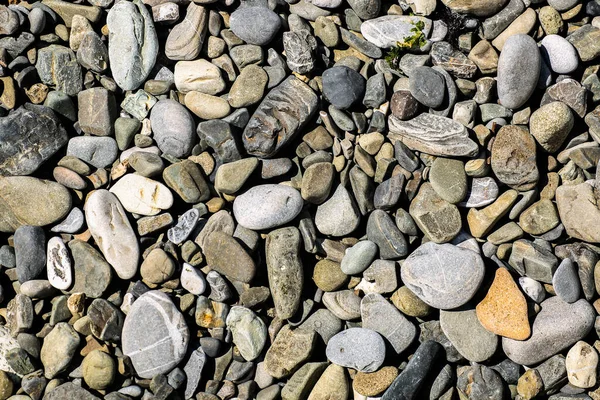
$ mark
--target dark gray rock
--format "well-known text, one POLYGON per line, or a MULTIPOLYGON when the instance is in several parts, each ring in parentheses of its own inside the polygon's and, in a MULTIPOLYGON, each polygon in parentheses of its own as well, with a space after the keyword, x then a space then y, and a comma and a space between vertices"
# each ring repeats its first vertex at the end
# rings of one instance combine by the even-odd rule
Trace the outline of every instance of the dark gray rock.
POLYGON ((11 57, 16 58, 26 50, 35 40, 35 36, 28 32, 22 32, 19 36, 15 37, 12 36, 0 38, 0 48, 4 48, 9 53, 11 57))
POLYGON ((229 22, 230 27, 234 34, 246 42, 250 44, 258 45, 262 46, 267 44, 272 40, 279 30, 281 26, 281 21, 278 15, 267 7, 253 6, 242 6, 237 9, 231 14, 229 22))
POLYGON ((273 156, 301 130, 305 123, 312 119, 317 110, 318 98, 310 87, 291 75, 282 83, 267 94, 251 118, 243 133, 243 143, 248 154, 260 157, 268 158, 273 156))
POLYGON ((80 66, 77 61, 75 53, 70 49, 66 47, 52 44, 39 50, 37 58, 36 67, 39 76, 42 82, 48 85, 54 86, 58 90, 72 96, 76 95, 81 90, 83 83, 82 71, 80 66))
POLYGON ((495 38, 511 24, 518 16, 522 14, 525 9, 525 6, 522 0, 511 0, 501 11, 491 17, 487 18, 482 24, 484 39, 491 40, 495 38))
POLYGON ((581 289, 579 278, 576 267, 571 260, 567 258, 562 261, 556 270, 552 278, 552 283, 557 296, 567 303, 572 303, 580 299, 581 289))
POLYGON ((408 245, 403 235, 386 212, 378 209, 373 211, 370 215, 367 224, 367 238, 378 246, 381 259, 398 259, 408 254, 408 245))
POLYGON ((300 74, 305 74, 313 70, 316 60, 315 52, 317 47, 317 42, 314 36, 312 36, 308 30, 303 29, 298 31, 291 31, 283 33, 283 44, 288 66, 291 70, 300 74))
POLYGON ((46 244, 44 230, 40 227, 25 225, 16 229, 14 236, 14 243, 16 259, 16 271, 19 282, 23 283, 38 277, 44 270, 46 260, 45 249, 46 244))
POLYGON ((0 119, 0 175, 28 175, 34 172, 49 158, 67 143, 68 139, 67 133, 51 109, 43 106, 38 106, 28 103, 12 112, 7 116, 0 119))
POLYGON ((222 163, 226 163, 238 160, 242 158, 235 138, 232 133, 231 126, 226 122, 222 120, 211 120, 199 123, 196 132, 200 139, 200 145, 203 147, 207 146, 213 149, 218 159, 222 163))
POLYGON ((343 110, 347 109, 363 99, 365 91, 365 79, 357 72, 345 66, 338 66, 326 70, 322 75, 323 83, 323 94, 326 100, 338 109, 343 110))
POLYGON ((443 348, 439 343, 428 340, 421 344, 417 349, 405 368, 384 393, 380 400, 407 400, 418 399, 420 390, 425 380, 433 369, 437 360, 443 356, 443 348))
POLYGON ((366 107, 373 108, 377 108, 386 101, 386 85, 385 76, 383 73, 379 73, 372 76, 367 80, 366 85, 365 94, 363 99, 363 103, 366 107))

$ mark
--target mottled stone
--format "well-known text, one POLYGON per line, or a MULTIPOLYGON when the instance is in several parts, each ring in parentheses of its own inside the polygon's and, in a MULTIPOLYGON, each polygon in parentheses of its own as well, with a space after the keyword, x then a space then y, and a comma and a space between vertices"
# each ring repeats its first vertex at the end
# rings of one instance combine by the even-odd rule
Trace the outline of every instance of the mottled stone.
POLYGON ((171 30, 165 44, 165 55, 172 60, 195 60, 199 55, 201 50, 207 33, 209 10, 192 2, 187 6, 185 18, 171 30))
POLYGON ((536 152, 535 141, 532 135, 523 128, 515 125, 509 125, 501 128, 496 137, 492 147, 491 156, 491 166, 498 179, 502 182, 517 190, 524 191, 532 189, 536 184, 539 178, 539 172, 536 163, 536 152))

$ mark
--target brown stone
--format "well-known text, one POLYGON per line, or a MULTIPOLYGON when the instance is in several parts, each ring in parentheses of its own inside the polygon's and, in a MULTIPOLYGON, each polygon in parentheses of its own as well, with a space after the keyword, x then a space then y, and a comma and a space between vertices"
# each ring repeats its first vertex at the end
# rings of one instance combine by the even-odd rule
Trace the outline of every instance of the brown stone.
POLYGON ((371 373, 358 372, 354 379, 353 384, 353 389, 357 392, 364 396, 376 396, 382 394, 391 384, 398 375, 398 368, 391 366, 386 366, 375 372, 371 373))
POLYGON ((531 330, 528 319, 527 308, 527 303, 525 298, 514 281, 509 271, 505 268, 499 268, 496 272, 494 280, 485 298, 476 306, 476 313, 479 320, 485 329, 501 336, 516 340, 525 340, 530 336, 531 330))
POLYGON ((300 328, 292 330, 289 325, 285 325, 279 332, 265 356, 264 361, 265 368, 268 374, 278 379, 289 376, 299 368, 311 355, 316 339, 316 332, 312 330, 302 329, 300 328))
POLYGON ((514 190, 508 190, 498 197, 493 203, 482 209, 478 210, 474 208, 470 209, 467 215, 467 220, 471 234, 477 238, 484 237, 495 225, 510 209, 515 202, 518 196, 518 192, 514 190))

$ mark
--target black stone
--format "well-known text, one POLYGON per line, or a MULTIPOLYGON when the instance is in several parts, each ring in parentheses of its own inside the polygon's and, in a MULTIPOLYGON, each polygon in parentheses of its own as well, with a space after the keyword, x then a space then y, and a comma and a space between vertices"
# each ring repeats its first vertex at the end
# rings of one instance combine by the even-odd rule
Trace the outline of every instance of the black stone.
POLYGON ((122 312, 111 303, 103 299, 95 299, 90 305, 87 312, 88 317, 90 318, 92 334, 102 341, 120 341, 124 319, 122 312))
POLYGON ((432 369, 438 358, 443 357, 443 347, 438 343, 434 341, 426 341, 419 346, 403 371, 393 382, 383 395, 380 400, 410 400, 419 398, 419 392, 425 380, 432 369))
POLYGON ((27 104, 10 113, 7 117, 0 118, 0 175, 30 175, 35 171, 48 159, 67 143, 68 139, 66 131, 50 108, 37 105, 27 104))
POLYGON ((232 133, 230 125, 226 122, 219 120, 212 120, 199 123, 197 127, 197 133, 200 139, 200 146, 209 147, 213 149, 221 163, 226 163, 238 160, 242 158, 236 142, 232 133))

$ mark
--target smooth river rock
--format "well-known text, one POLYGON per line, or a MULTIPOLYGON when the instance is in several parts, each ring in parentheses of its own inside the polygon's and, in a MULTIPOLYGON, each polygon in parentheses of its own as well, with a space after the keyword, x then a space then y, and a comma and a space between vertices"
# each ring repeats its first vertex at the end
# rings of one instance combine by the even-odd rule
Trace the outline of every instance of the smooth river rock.
POLYGON ((134 0, 133 2, 125 1, 117 2, 110 10, 106 18, 109 34, 108 51, 112 76, 119 87, 124 90, 133 90, 139 87, 146 79, 154 66, 159 48, 158 38, 154 26, 152 16, 141 0, 134 0))
POLYGON ((526 191, 534 188, 539 178, 539 173, 536 162, 536 145, 534 137, 523 127, 515 125, 508 125, 501 128, 497 134, 491 150, 491 167, 497 178, 503 183, 519 191, 526 191))
POLYGON ((594 309, 587 301, 583 299, 571 304, 565 302, 555 295, 541 303, 541 310, 537 315, 533 323, 531 337, 523 341, 518 341, 513 339, 503 338, 502 344, 504 352, 512 361, 524 365, 533 365, 545 360, 577 342, 582 339, 592 330, 596 316, 594 309))
POLYGON ((137 272, 140 253, 137 238, 133 230, 123 207, 115 195, 104 189, 100 189, 90 194, 84 207, 87 224, 93 238, 107 260, 121 279, 131 279, 137 272))
POLYGON ((374 372, 381 366, 385 358, 385 343, 382 337, 376 332, 372 330, 363 328, 350 328, 339 333, 332 337, 327 344, 326 353, 328 359, 333 363, 343 367, 352 368, 362 372, 374 372))
POLYGON ((405 37, 411 36, 415 33, 410 30, 415 28, 415 24, 422 21, 424 24, 423 34, 428 37, 432 27, 432 21, 427 18, 416 16, 394 15, 387 15, 365 21, 361 24, 360 28, 361 32, 365 39, 381 48, 390 48, 396 45, 397 42, 404 42, 405 37))
POLYGON ((238 306, 234 306, 230 310, 227 317, 226 322, 228 329, 232 331, 233 342, 236 346, 246 361, 251 361, 257 358, 262 351, 267 339, 267 327, 260 317, 256 315, 253 311, 247 308, 238 306))
POLYGON ((183 315, 178 310, 167 294, 157 291, 148 291, 139 297, 132 305, 125 319, 122 334, 122 345, 123 353, 130 358, 136 372, 140 377, 150 379, 159 374, 165 374, 171 371, 185 356, 190 338, 190 334, 183 315))
POLYGON ((499 56, 497 72, 497 90, 500 103, 504 106, 511 109, 517 109, 527 102, 535 89, 537 85, 541 67, 541 58, 536 41, 528 35, 518 34, 509 37, 506 41, 499 56))
POLYGON ((285 224, 293 220, 301 211, 303 205, 303 201, 299 191, 289 186, 274 184, 266 184, 255 186, 248 190, 244 193, 236 197, 233 206, 233 210, 235 217, 239 224, 248 229, 257 230, 271 229, 285 224))
POLYGON ((485 268, 481 256, 476 252, 450 244, 436 244, 431 241, 420 246, 405 260, 401 270, 402 281, 423 301, 433 307, 440 309, 453 309, 461 306, 470 300, 478 290, 484 278, 485 268))
POLYGON ((164 184, 137 174, 127 174, 122 177, 111 187, 110 192, 114 194, 119 200, 123 207, 129 212, 144 215, 157 215, 160 211, 169 209, 173 204, 173 196, 170 190, 164 184))

